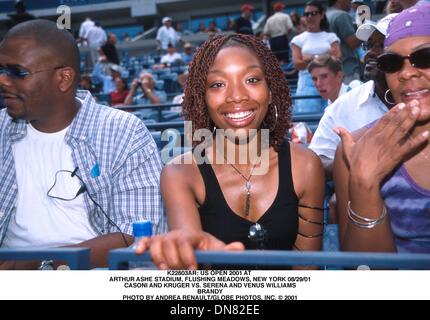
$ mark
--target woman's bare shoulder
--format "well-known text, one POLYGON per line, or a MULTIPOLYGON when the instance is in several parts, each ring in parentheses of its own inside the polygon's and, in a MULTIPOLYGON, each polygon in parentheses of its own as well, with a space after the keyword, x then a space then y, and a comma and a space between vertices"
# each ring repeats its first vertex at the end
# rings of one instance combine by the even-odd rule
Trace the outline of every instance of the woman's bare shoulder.
POLYGON ((193 157, 192 151, 189 151, 176 157, 169 161, 164 167, 161 174, 163 179, 163 177, 175 178, 179 178, 184 177, 186 181, 191 181, 189 178, 198 173, 197 165, 193 157))

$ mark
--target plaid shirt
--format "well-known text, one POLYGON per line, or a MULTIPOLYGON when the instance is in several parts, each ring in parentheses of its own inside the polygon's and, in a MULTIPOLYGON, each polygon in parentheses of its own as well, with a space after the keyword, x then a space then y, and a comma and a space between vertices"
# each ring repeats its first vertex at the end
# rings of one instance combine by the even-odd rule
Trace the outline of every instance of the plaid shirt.
MULTIPOLYGON (((167 228, 160 192, 159 181, 162 166, 156 145, 151 135, 142 122, 133 115, 104 106, 96 104, 89 92, 79 90, 77 95, 83 102, 81 107, 71 124, 65 136, 65 141, 72 149, 72 159, 75 166, 79 168, 77 173, 84 181, 88 191, 84 195, 85 204, 87 208, 90 225, 100 235, 117 231, 89 198, 88 192, 124 233, 132 234, 132 223, 139 220, 148 219, 152 221, 155 234, 165 232, 167 228)), ((0 174, 0 247, 3 241, 11 216, 16 210, 18 190, 12 148, 12 144, 22 139, 26 134, 26 120, 14 120, 7 115, 6 110, 0 110, 0 157, 1 161, 0 174)))

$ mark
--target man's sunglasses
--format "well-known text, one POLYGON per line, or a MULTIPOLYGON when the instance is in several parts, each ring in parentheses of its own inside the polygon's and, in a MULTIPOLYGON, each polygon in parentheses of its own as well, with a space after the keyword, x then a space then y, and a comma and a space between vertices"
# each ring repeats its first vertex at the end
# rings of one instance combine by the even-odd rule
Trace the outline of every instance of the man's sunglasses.
POLYGON ((13 65, 9 65, 3 66, 0 65, 0 75, 4 74, 8 76, 9 78, 14 79, 23 79, 28 76, 36 74, 42 72, 64 68, 64 66, 59 66, 52 68, 41 70, 31 72, 21 67, 13 65))
POLYGON ((430 68, 430 48, 426 48, 420 49, 414 52, 407 56, 402 56, 398 54, 394 53, 385 53, 381 55, 377 58, 377 62, 378 68, 382 71, 386 73, 394 73, 400 71, 403 67, 405 59, 408 59, 413 67, 417 68, 422 69, 430 68))
POLYGON ((312 11, 308 12, 304 12, 304 16, 306 17, 315 16, 321 13, 319 12, 321 11, 312 11))

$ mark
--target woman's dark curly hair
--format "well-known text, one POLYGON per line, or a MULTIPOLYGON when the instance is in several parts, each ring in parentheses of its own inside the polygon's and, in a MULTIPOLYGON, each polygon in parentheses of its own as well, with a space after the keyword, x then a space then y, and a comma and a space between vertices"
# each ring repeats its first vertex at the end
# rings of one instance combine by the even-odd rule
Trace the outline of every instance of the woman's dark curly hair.
POLYGON ((239 46, 248 48, 255 53, 262 65, 268 87, 272 95, 272 102, 269 106, 267 114, 261 127, 270 129, 270 134, 269 145, 278 151, 285 138, 287 129, 290 127, 291 113, 291 100, 287 83, 286 78, 281 69, 278 60, 268 47, 264 43, 252 36, 240 34, 234 34, 224 35, 222 34, 211 37, 199 47, 194 56, 189 68, 189 76, 185 88, 185 93, 182 105, 185 119, 192 122, 193 126, 193 135, 195 130, 205 128, 212 131, 214 124, 210 118, 205 100, 207 75, 218 53, 222 48, 239 46), (276 108, 278 116, 276 120, 276 108))

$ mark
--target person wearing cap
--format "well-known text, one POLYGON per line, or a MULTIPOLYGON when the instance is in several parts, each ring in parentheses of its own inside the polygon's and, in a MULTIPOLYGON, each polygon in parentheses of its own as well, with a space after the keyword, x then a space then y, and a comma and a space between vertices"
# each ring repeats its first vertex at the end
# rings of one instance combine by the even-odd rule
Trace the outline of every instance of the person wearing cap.
POLYGON ((355 36, 355 29, 352 18, 349 14, 351 7, 351 0, 329 0, 329 7, 327 10, 327 16, 330 26, 331 31, 335 33, 339 37, 342 56, 343 69, 344 75, 344 83, 348 84, 353 80, 360 79, 361 70, 359 57, 355 50, 357 48, 361 45, 361 41, 355 36))
POLYGON ((277 2, 273 4, 274 14, 268 18, 264 28, 264 32, 269 38, 270 47, 280 61, 284 63, 288 63, 289 59, 289 53, 288 36, 293 28, 293 24, 289 15, 284 13, 283 10, 286 6, 281 2, 277 2))
POLYGON ((384 73, 379 70, 376 65, 376 58, 383 53, 383 45, 389 22, 397 14, 392 14, 381 19, 378 23, 368 22, 360 26, 356 33, 357 38, 365 42, 367 50, 364 59, 365 65, 364 77, 365 83, 341 95, 331 105, 327 107, 309 146, 320 158, 326 171, 326 177, 331 180, 333 172, 333 164, 337 145, 340 141, 339 136, 332 130, 337 126, 341 126, 350 131, 354 131, 382 117, 389 109, 392 105, 384 99, 385 92, 388 88, 385 79, 384 73))
POLYGON ((107 62, 106 58, 102 55, 102 60, 98 62, 95 66, 93 70, 92 76, 97 82, 102 84, 102 94, 109 94, 114 91, 116 87, 115 82, 115 78, 121 77, 122 69, 119 65, 110 63, 107 62))
POLYGON ((378 57, 378 68, 384 71, 389 89, 389 96, 395 106, 379 120, 352 134, 343 128, 335 129, 343 141, 337 152, 335 163, 335 182, 339 217, 340 239, 343 250, 354 251, 430 253, 430 219, 429 210, 430 186, 430 4, 422 4, 402 11, 390 23, 384 43, 384 53, 378 57))
POLYGON ((191 61, 193 57, 193 45, 189 42, 188 42, 184 44, 184 51, 185 52, 181 53, 182 61, 186 64, 188 65, 191 61))
POLYGON ((235 28, 236 33, 246 34, 250 34, 252 35, 254 34, 253 30, 252 11, 254 8, 252 5, 248 4, 243 4, 241 8, 241 12, 242 12, 241 16, 235 20, 235 28))
POLYGON ((177 52, 175 47, 173 45, 169 44, 167 49, 167 53, 161 57, 160 63, 165 67, 169 67, 173 64, 178 63, 182 63, 182 56, 177 52))
POLYGON ((157 50, 167 50, 169 44, 174 45, 172 46, 177 46, 180 41, 180 37, 172 25, 172 18, 168 17, 164 17, 162 20, 163 26, 158 29, 156 38, 157 42, 157 50))

